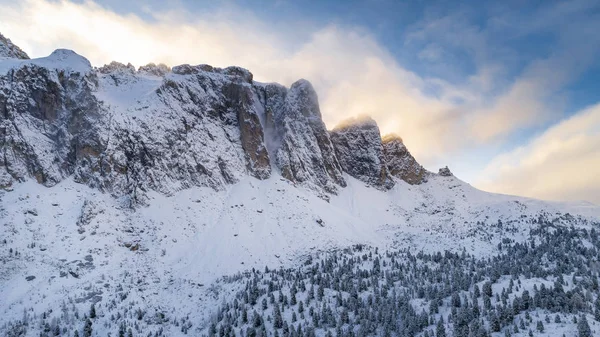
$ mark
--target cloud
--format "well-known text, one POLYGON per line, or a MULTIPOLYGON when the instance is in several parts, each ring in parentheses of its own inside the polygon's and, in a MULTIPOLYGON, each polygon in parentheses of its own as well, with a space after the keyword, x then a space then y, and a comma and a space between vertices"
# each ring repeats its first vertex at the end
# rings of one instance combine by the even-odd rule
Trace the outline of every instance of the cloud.
POLYGON ((488 9, 489 13, 475 13, 470 9, 460 9, 445 15, 427 17, 409 28, 407 44, 423 45, 420 56, 430 54, 431 45, 444 52, 445 58, 438 60, 442 67, 460 69, 461 62, 447 57, 461 57, 466 60, 462 66, 467 68, 473 66, 475 75, 461 77, 469 79, 463 88, 477 98, 468 106, 462 107, 469 110, 465 125, 473 142, 489 143, 503 138, 518 130, 538 127, 561 118, 567 104, 568 97, 564 88, 580 77, 581 73, 595 62, 600 51, 600 35, 596 33, 600 28, 600 13, 591 9, 598 7, 596 2, 585 0, 567 2, 557 2, 534 8, 525 14, 523 8, 516 11, 505 5, 499 9, 488 9), (512 45, 526 42, 533 45, 538 44, 534 54, 519 55, 518 50, 528 50, 522 46, 516 49, 512 45), (550 51, 539 43, 544 40, 552 40, 550 51))
POLYGON ((580 76, 582 72, 595 62, 600 51, 600 35, 591 32, 600 29, 600 24, 593 22, 586 21, 569 26, 562 31, 556 44, 555 51, 545 58, 538 59, 530 63, 505 92, 497 97, 489 108, 484 108, 471 119, 471 127, 476 138, 481 141, 487 141, 505 135, 513 130, 542 125, 560 116, 565 109, 567 102, 567 98, 564 88, 570 84, 580 76))
POLYGON ((139 66, 151 62, 164 62, 170 64, 179 64, 191 62, 212 61, 218 65, 231 65, 238 59, 250 64, 261 59, 273 59, 275 50, 270 45, 280 45, 268 31, 258 31, 255 27, 261 24, 251 19, 233 21, 239 19, 228 13, 213 13, 210 19, 201 18, 193 21, 184 13, 176 11, 152 14, 155 20, 144 20, 134 15, 120 15, 104 8, 91 1, 76 3, 68 1, 26 0, 17 5, 0 5, 0 29, 33 55, 44 56, 51 52, 59 46, 72 49, 84 55, 95 65, 101 65, 114 60, 132 63, 139 66))
POLYGON ((556 200, 587 200, 600 205, 600 180, 598 175, 600 168, 600 103, 579 112, 570 118, 558 123, 530 141, 527 145, 519 147, 507 153, 502 154, 493 159, 482 173, 480 179, 474 184, 486 190, 509 194, 515 194, 538 198, 556 200))
POLYGON ((443 50, 438 45, 434 44, 428 44, 425 48, 421 50, 418 54, 419 59, 421 59, 427 61, 439 61, 441 58, 443 54, 443 50))

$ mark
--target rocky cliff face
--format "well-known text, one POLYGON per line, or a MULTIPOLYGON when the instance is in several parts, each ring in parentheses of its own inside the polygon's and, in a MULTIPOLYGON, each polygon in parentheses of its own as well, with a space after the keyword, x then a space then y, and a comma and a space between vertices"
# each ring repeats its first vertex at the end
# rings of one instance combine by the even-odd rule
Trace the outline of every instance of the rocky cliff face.
POLYGON ((32 176, 45 185, 53 185, 71 174, 77 180, 113 193, 118 196, 129 195, 135 200, 147 190, 152 189, 167 193, 193 185, 220 188, 229 183, 233 183, 246 174, 262 179, 269 177, 271 169, 253 94, 251 74, 239 68, 211 69, 204 66, 181 66, 160 77, 160 68, 145 67, 138 72, 130 66, 115 63, 97 70, 93 69, 83 57, 68 51, 59 51, 46 58, 15 64, 0 75, 0 98, 2 149, 1 184, 5 186, 32 176))
POLYGON ((355 121, 329 132, 323 123, 315 90, 307 80, 299 80, 290 87, 255 82, 251 73, 239 67, 217 68, 206 65, 180 65, 171 69, 164 65, 151 64, 138 68, 116 62, 94 69, 85 58, 69 50, 56 50, 50 57, 28 60, 22 51, 2 37, 0 44, 4 59, 0 60, 0 187, 7 188, 15 182, 32 177, 42 184, 51 186, 68 177, 134 202, 144 201, 145 191, 153 190, 167 194, 193 186, 207 186, 218 190, 247 176, 265 180, 275 172, 296 184, 324 193, 335 193, 346 184, 344 172, 382 190, 393 188, 395 177, 416 184, 424 182, 426 173, 398 139, 381 139, 376 123, 370 119, 355 121))
POLYGON ((7 38, 0 34, 0 57, 23 59, 29 59, 28 55, 22 50, 17 46, 12 43, 10 39, 7 38))
POLYGON ((166 194, 192 186, 206 186, 218 189, 236 182, 246 174, 261 179, 269 178, 271 170, 268 153, 263 141, 263 136, 251 85, 252 75, 247 71, 235 68, 217 69, 205 65, 195 66, 183 65, 174 68, 163 76, 157 76, 155 71, 148 73, 146 68, 133 73, 128 69, 117 68, 99 76, 101 85, 96 94, 103 102, 106 112, 103 117, 108 133, 106 138, 107 146, 101 157, 108 164, 109 170, 104 172, 98 177, 110 190, 119 192, 124 191, 137 197, 138 191, 157 190, 166 194))
POLYGON ((21 181, 28 177, 34 177, 38 182, 48 186, 53 185, 75 172, 78 160, 90 154, 92 149, 99 146, 95 122, 99 115, 99 106, 92 92, 97 87, 97 77, 88 71, 92 68, 88 62, 71 52, 57 50, 44 62, 37 63, 26 61, 0 75, 0 151, 2 156, 0 163, 0 186, 9 186, 13 180, 21 181), (69 62, 72 66, 59 69, 53 68, 53 62, 58 60, 69 62))
POLYGON ((335 147, 337 156, 342 166, 343 170, 352 176, 366 183, 381 189, 391 189, 394 185, 394 180, 390 177, 395 177, 413 185, 427 182, 427 177, 432 174, 423 168, 410 153, 398 135, 388 135, 381 138, 379 129, 375 121, 368 117, 363 117, 356 119, 351 119, 343 122, 331 132, 331 137, 335 147))
POLYGON ((327 130, 321 116, 316 93, 310 83, 305 80, 299 80, 293 84, 289 90, 275 84, 255 87, 265 109, 265 128, 268 133, 268 143, 276 163, 283 177, 294 182, 304 183, 310 186, 322 187, 326 192, 335 193, 337 187, 346 185, 342 173, 342 169, 337 159, 327 130))
POLYGON ((385 161, 384 152, 379 129, 375 121, 368 117, 363 118, 347 120, 330 132, 337 156, 344 171, 356 178, 370 185, 383 189, 389 189, 393 187, 394 183, 388 172, 387 166, 385 161))
POLYGON ((386 135, 382 140, 385 161, 390 174, 393 176, 403 180, 411 185, 420 184, 427 181, 427 175, 429 174, 415 159, 410 153, 399 136, 395 135, 386 135))

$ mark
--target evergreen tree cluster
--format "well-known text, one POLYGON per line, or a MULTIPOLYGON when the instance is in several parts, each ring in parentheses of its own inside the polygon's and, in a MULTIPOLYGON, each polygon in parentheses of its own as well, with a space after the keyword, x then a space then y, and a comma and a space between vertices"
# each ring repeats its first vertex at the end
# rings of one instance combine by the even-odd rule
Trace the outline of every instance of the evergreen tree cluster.
MULTIPOLYGON (((600 321, 600 300, 598 296, 598 271, 592 267, 591 261, 597 261, 600 247, 597 231, 560 227, 547 223, 531 231, 529 239, 519 244, 506 240, 501 244, 502 254, 485 258, 478 258, 465 252, 412 253, 409 249, 383 252, 361 245, 313 258, 300 268, 254 271, 241 277, 224 278, 226 282, 245 282, 245 288, 237 294, 234 300, 223 305, 216 313, 206 333, 210 336, 373 336, 453 336, 457 337, 488 336, 497 331, 509 335, 530 332, 534 335, 545 331, 545 325, 551 323, 550 315, 560 322, 566 322, 567 318, 588 314, 600 321), (547 312, 547 320, 532 317, 532 312, 547 312)), ((579 330, 586 330, 582 323, 578 323, 579 330)))

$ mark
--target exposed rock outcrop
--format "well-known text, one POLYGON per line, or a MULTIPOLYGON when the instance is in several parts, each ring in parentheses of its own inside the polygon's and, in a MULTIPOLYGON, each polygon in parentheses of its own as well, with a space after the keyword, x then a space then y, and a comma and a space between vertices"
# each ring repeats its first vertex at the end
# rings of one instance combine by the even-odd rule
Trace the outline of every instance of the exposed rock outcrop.
POLYGON ((99 141, 96 122, 99 116, 99 105, 92 93, 97 84, 97 78, 94 73, 85 70, 92 70, 86 59, 74 53, 59 50, 41 62, 26 61, 4 74, 0 74, 0 145, 0 186, 10 186, 14 180, 21 181, 28 177, 33 177, 40 183, 50 187, 75 172, 78 160, 99 150, 99 141), (68 60, 70 66, 57 70, 53 67, 62 60, 68 60), (87 62, 88 68, 80 67, 87 62))
POLYGON ((446 167, 440 168, 438 174, 441 176, 450 177, 454 175, 452 173, 447 166, 446 167))
POLYGON ((284 178, 312 187, 323 188, 326 192, 335 193, 338 186, 346 186, 342 173, 342 169, 337 159, 327 130, 322 120, 316 93, 310 83, 305 80, 299 80, 293 84, 289 90, 277 84, 259 85, 255 86, 265 111, 264 127, 267 132, 267 143, 271 153, 275 153, 276 164, 284 178))
POLYGON ((358 119, 351 119, 344 122, 331 131, 331 138, 334 145, 336 154, 344 171, 356 178, 366 183, 382 189, 389 189, 393 187, 394 183, 388 172, 385 161, 384 152, 379 129, 375 121, 368 117, 362 117, 358 119))
POLYGON ((12 64, 5 74, 0 74, 0 130, 2 158, 0 165, 0 185, 5 186, 32 176, 44 185, 52 185, 71 175, 78 181, 120 196, 129 196, 132 201, 142 200, 145 191, 152 189, 168 194, 179 189, 194 186, 208 186, 218 189, 235 182, 247 174, 263 179, 269 177, 271 168, 256 107, 250 72, 235 67, 225 70, 208 72, 196 66, 186 75, 169 73, 164 77, 142 76, 131 66, 116 63, 94 70, 84 58, 70 51, 58 50, 49 57, 12 64))
POLYGON ((158 76, 164 76, 170 72, 171 68, 166 65, 161 63, 157 65, 153 63, 152 63, 147 64, 147 65, 139 67, 138 72, 142 74, 158 76))
POLYGON ((316 94, 309 82, 302 80, 294 83, 290 89, 274 84, 263 85, 254 82, 251 72, 239 67, 217 68, 206 65, 180 65, 170 70, 165 66, 147 65, 137 70, 131 65, 114 62, 94 70, 86 59, 70 51, 58 50, 49 57, 11 64, 6 73, 0 74, 0 99, 2 148, 3 158, 0 170, 0 184, 4 187, 32 176, 41 183, 50 186, 70 176, 79 181, 120 196, 129 196, 133 201, 141 200, 147 190, 156 190, 167 194, 192 186, 207 186, 218 189, 247 175, 262 179, 268 178, 274 166, 288 179, 296 183, 325 192, 335 193, 345 182, 325 125, 322 121, 316 94))
POLYGON ((177 66, 173 67, 171 71, 176 74, 181 75, 187 75, 203 73, 210 73, 224 75, 229 76, 233 78, 237 78, 244 82, 251 84, 253 80, 253 74, 249 71, 243 68, 235 66, 224 68, 219 68, 204 64, 194 66, 187 64, 177 66))
POLYGON ((122 63, 114 61, 112 61, 112 62, 99 68, 98 67, 98 72, 102 73, 103 74, 111 74, 122 73, 130 75, 134 75, 136 71, 134 66, 130 63, 126 65, 122 63))
POLYGON ((262 179, 269 178, 271 168, 252 88, 246 81, 249 72, 226 74, 216 71, 204 71, 205 66, 176 66, 176 73, 147 78, 135 74, 126 85, 120 85, 113 81, 113 73, 100 76, 101 89, 100 96, 106 99, 107 112, 106 119, 112 134, 104 154, 110 169, 102 175, 103 185, 109 186, 112 191, 125 191, 137 198, 138 193, 151 189, 169 194, 180 189, 195 186, 206 186, 218 189, 236 182, 244 176, 249 175, 262 179), (135 98, 124 102, 120 100, 122 96, 135 98), (145 95, 140 96, 139 91, 150 91, 145 95))
POLYGON ((430 173, 422 167, 415 159, 408 150, 399 136, 395 135, 386 135, 382 140, 385 162, 389 171, 389 174, 403 180, 411 185, 420 184, 427 181, 427 175, 430 173))
POLYGON ((87 59, 71 51, 59 49, 48 57, 30 60, 5 38, 0 37, 0 51, 11 50, 10 59, 1 60, 0 79, 0 189, 33 176, 40 184, 51 186, 68 177, 136 203, 143 201, 147 191, 152 190, 167 194, 193 186, 206 186, 219 190, 249 175, 258 179, 268 179, 274 170, 293 183, 324 193, 335 193, 346 184, 343 172, 384 191, 394 186, 393 176, 413 184, 423 183, 429 173, 411 156, 399 137, 381 138, 377 124, 370 118, 353 119, 329 132, 323 122, 316 92, 307 80, 299 80, 289 88, 276 84, 263 84, 254 81, 252 73, 240 67, 217 68, 207 65, 181 65, 170 68, 165 65, 148 64, 136 70, 133 65, 114 62, 99 68, 93 68, 87 59))
POLYGON ((20 48, 12 43, 10 39, 7 38, 0 34, 0 57, 4 57, 20 59, 29 59, 29 56, 20 48))

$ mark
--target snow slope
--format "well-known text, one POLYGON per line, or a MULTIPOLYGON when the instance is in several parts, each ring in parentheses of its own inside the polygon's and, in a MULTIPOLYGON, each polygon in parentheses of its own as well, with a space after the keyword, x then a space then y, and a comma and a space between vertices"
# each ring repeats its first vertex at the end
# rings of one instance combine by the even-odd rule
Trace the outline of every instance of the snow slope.
POLYGON ((109 301, 125 291, 132 301, 139 301, 147 307, 173 311, 179 316, 191 315, 200 321, 212 312, 211 306, 221 299, 211 297, 210 285, 221 276, 230 275, 253 268, 295 266, 309 254, 363 243, 377 247, 414 247, 415 251, 463 250, 483 255, 495 253, 495 247, 503 237, 521 241, 532 226, 530 221, 541 216, 587 227, 585 220, 599 219, 599 207, 587 207, 583 216, 577 217, 577 206, 550 203, 524 198, 486 193, 475 189, 454 177, 435 176, 423 185, 409 185, 398 180, 392 190, 384 192, 347 176, 348 186, 328 201, 316 196, 312 190, 294 186, 291 182, 275 175, 266 180, 247 178, 221 191, 203 187, 193 187, 168 196, 153 191, 149 195, 148 206, 132 210, 119 200, 68 179, 49 189, 31 181, 15 185, 14 190, 1 192, 1 240, 0 311, 6 320, 19 319, 25 309, 39 314, 68 298, 84 313, 94 301, 109 301), (561 218, 568 210, 574 218, 561 218), (32 281, 26 281, 27 276, 36 276, 32 281))
POLYGON ((57 49, 52 54, 47 57, 32 59, 8 58, 0 58, 0 74, 4 75, 11 70, 25 66, 29 66, 32 65, 49 69, 64 70, 71 72, 78 72, 83 74, 92 70, 92 67, 89 61, 85 58, 70 50, 64 49, 57 49))

